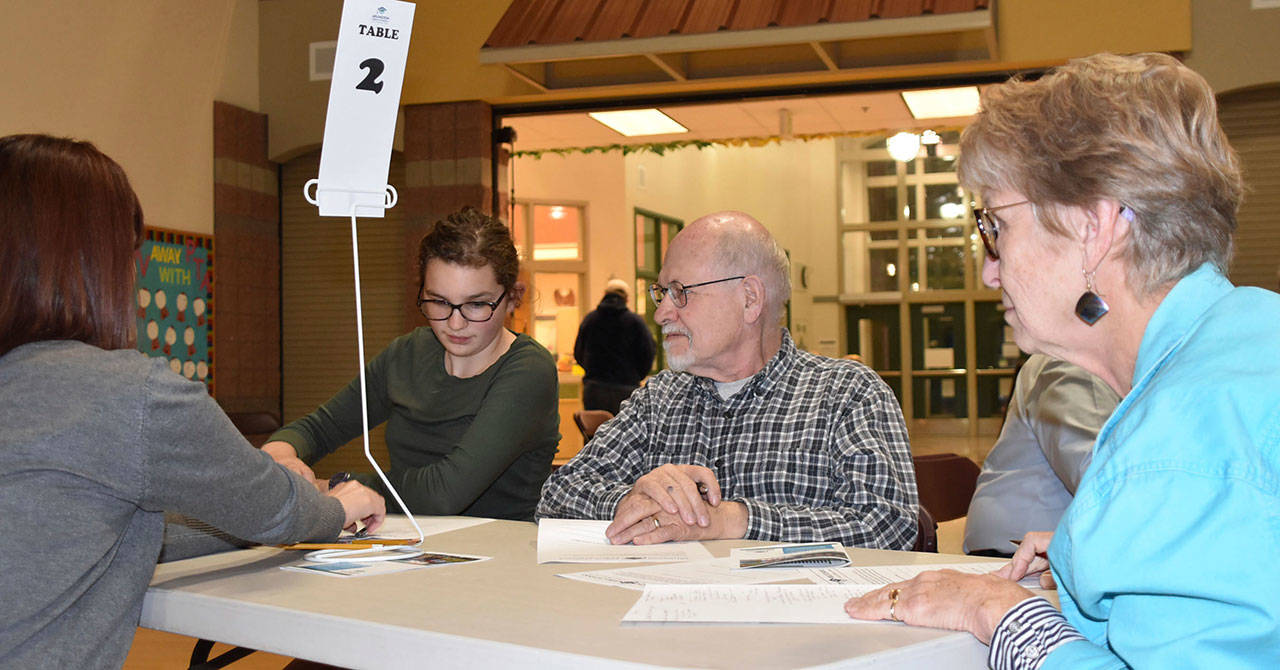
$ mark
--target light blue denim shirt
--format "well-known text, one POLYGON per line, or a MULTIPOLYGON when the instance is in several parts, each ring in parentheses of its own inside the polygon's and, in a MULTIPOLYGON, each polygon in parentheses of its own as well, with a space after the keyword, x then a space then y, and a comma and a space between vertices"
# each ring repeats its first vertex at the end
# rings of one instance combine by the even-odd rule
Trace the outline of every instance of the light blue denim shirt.
POLYGON ((1147 327, 1136 362, 1133 387, 1099 434, 1092 462, 1048 550, 1065 616, 1088 640, 1067 643, 1050 653, 1043 667, 1245 668, 1280 667, 1280 438, 1280 295, 1257 288, 1235 288, 1215 268, 1206 264, 1177 283, 1158 308, 1147 327))

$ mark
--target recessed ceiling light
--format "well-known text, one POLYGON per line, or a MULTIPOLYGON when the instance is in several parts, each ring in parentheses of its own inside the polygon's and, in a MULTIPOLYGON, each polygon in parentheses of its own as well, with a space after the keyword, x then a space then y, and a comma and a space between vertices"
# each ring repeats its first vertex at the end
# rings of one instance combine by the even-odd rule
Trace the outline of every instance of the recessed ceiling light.
POLYGON ((621 134, 628 137, 649 135, 683 133, 690 132, 686 128, 656 108, 600 112, 592 112, 587 115, 621 134))
POLYGON ((974 85, 964 87, 910 91, 902 91, 901 96, 915 119, 926 119, 970 116, 979 112, 979 91, 974 85))

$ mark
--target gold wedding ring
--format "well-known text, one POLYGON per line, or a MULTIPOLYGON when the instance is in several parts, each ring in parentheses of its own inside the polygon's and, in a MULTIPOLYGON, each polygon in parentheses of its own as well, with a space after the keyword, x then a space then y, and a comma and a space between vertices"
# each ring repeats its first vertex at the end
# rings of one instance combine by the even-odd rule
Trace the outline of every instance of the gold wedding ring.
POLYGON ((659 521, 656 517, 651 517, 655 525, 655 530, 661 527, 661 525, 659 521))
POLYGON ((895 621, 902 621, 896 615, 896 607, 900 594, 900 589, 894 587, 890 592, 889 618, 895 621))

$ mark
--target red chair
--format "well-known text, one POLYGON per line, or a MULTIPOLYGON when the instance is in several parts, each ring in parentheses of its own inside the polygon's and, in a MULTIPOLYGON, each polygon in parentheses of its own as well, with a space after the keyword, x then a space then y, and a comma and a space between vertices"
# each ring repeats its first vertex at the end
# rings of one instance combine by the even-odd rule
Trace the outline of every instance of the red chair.
POLYGON ((928 510, 935 522, 944 522, 966 516, 969 503, 975 490, 980 468, 973 461, 957 454, 947 453, 926 455, 913 457, 919 495, 920 505, 928 510))
POLYGON ((606 410, 580 410, 574 412, 573 417, 575 423, 582 434, 585 443, 589 442, 595 431, 604 423, 613 418, 613 414, 606 410))
POLYGON ((911 551, 921 552, 938 553, 937 523, 923 505, 918 508, 917 538, 911 551))
POLYGON ((280 419, 274 413, 268 412, 246 412, 242 413, 229 413, 228 416, 233 424, 254 447, 261 447, 271 435, 281 427, 280 419))

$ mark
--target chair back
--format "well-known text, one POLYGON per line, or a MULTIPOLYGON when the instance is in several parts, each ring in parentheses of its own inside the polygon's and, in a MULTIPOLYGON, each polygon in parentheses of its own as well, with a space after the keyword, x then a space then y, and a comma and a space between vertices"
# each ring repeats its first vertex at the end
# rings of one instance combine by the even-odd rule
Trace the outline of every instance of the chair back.
POLYGON ((582 434, 582 443, 587 443, 591 441, 591 436, 594 436, 596 428, 613 417, 612 411, 606 410, 577 410, 573 415, 573 423, 577 423, 577 429, 581 430, 582 434))
POLYGON ((974 462, 963 456, 952 453, 923 455, 913 457, 919 496, 920 506, 928 509, 936 522, 944 522, 966 516, 969 504, 975 490, 980 469, 974 462))
POLYGON ((921 504, 918 509, 917 537, 912 550, 918 552, 938 553, 937 525, 930 512, 921 504))
POLYGON ((585 443, 590 441, 595 432, 602 424, 611 419, 614 415, 610 412, 606 410, 579 410, 574 412, 573 417, 575 423, 582 434, 585 443))
POLYGON ((229 413, 228 416, 234 425, 253 446, 260 447, 265 443, 269 436, 281 427, 280 419, 274 413, 268 412, 246 412, 242 413, 229 413))

